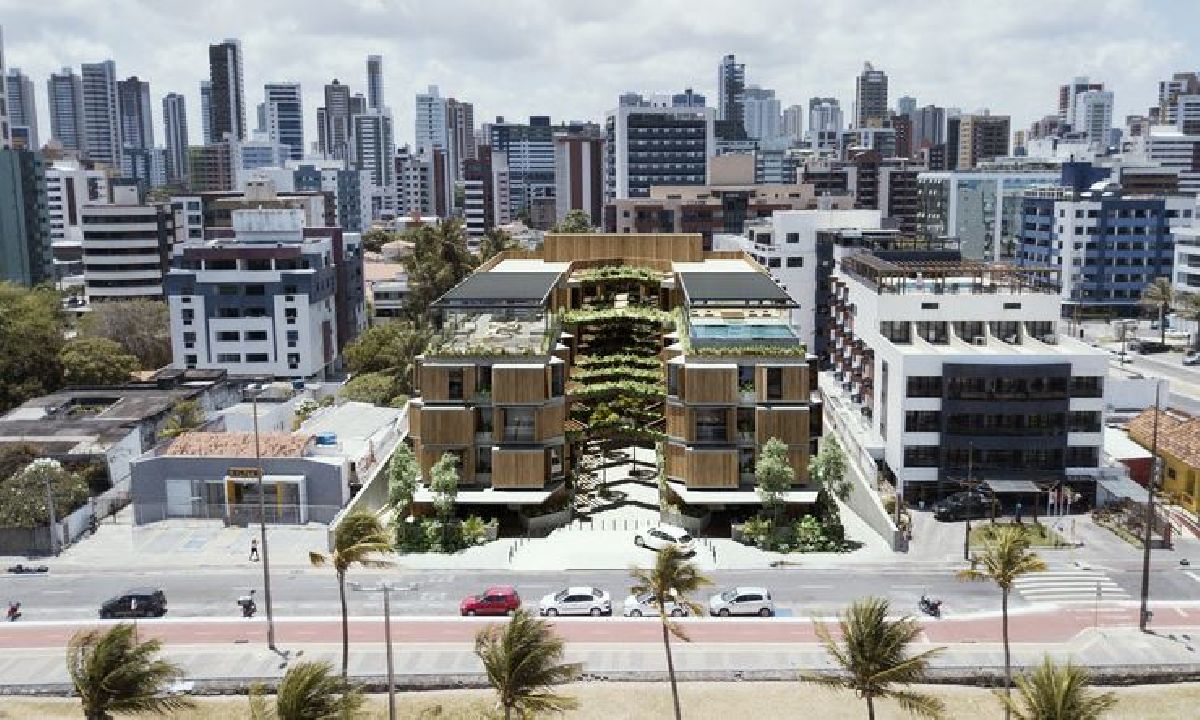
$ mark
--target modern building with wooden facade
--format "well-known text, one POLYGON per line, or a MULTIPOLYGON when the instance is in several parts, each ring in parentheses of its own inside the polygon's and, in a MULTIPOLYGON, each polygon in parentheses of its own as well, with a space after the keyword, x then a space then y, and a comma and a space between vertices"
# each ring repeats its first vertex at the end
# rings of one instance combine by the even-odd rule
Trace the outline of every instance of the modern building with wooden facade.
POLYGON ((795 303, 761 267, 743 252, 704 252, 700 234, 547 234, 542 251, 508 251, 495 257, 434 303, 440 314, 440 330, 416 365, 417 396, 410 405, 410 430, 425 485, 416 494, 418 504, 433 500, 427 486, 431 467, 447 452, 457 457, 460 480, 456 502, 517 508, 541 505, 566 495, 570 482, 612 449, 634 446, 658 448, 667 486, 685 503, 711 509, 760 504, 752 473, 759 448, 772 436, 787 444, 796 474, 796 491, 786 495, 791 503, 813 503, 817 489, 808 484, 807 465, 821 431, 821 411, 814 401, 813 359, 787 322, 795 303))

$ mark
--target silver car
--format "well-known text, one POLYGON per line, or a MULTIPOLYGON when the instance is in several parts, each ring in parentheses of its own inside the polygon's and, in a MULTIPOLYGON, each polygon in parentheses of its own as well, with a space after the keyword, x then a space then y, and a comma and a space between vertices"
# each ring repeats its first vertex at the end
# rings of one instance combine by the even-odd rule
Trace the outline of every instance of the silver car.
MULTIPOLYGON (((630 594, 624 601, 624 616, 629 617, 659 616, 658 606, 653 602, 653 596, 649 594, 635 595, 630 594)), ((668 600, 665 604, 665 609, 668 615, 675 617, 685 616, 689 614, 687 608, 672 600, 668 600)))
POLYGON ((665 524, 660 524, 647 530, 643 533, 636 534, 634 538, 635 545, 658 551, 668 546, 675 546, 681 554, 687 556, 695 553, 695 544, 693 539, 687 531, 682 528, 665 524))
POLYGON ((735 587, 712 596, 709 603, 709 615, 725 617, 735 615, 754 615, 768 617, 775 615, 775 605, 768 590, 761 587, 735 587))
POLYGON ((612 608, 610 594, 598 588, 592 587, 569 587, 561 591, 545 595, 539 602, 539 613, 544 616, 573 615, 590 615, 595 616, 611 614, 612 608))

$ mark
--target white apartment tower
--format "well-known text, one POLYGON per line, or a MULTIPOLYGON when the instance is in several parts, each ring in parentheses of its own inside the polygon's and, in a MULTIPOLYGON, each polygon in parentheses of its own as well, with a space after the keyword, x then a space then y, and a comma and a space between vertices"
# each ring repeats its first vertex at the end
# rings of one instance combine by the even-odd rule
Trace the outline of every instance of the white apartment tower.
POLYGON ((189 143, 186 114, 186 105, 184 96, 177 93, 170 93, 163 98, 163 116, 165 133, 167 165, 166 170, 168 184, 186 187, 188 183, 188 149, 189 143))
POLYGON ((81 67, 83 102, 85 153, 92 160, 115 168, 119 167, 122 153, 121 131, 115 63, 109 60, 97 63, 84 63, 81 67))

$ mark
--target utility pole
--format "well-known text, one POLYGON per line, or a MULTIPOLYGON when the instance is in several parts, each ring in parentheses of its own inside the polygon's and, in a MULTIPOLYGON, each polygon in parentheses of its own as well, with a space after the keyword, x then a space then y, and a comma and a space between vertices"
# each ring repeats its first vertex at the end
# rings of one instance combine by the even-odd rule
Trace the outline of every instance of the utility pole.
POLYGON ((377 587, 362 587, 354 583, 350 584, 353 590, 369 592, 382 592, 384 600, 384 627, 386 650, 386 656, 388 695, 388 720, 395 720, 396 716, 395 705, 395 686, 394 677, 393 646, 390 619, 390 592, 397 588, 385 581, 381 581, 377 587))
MULTIPOLYGON (((965 561, 970 561, 971 511, 969 505, 966 517, 964 538, 963 555, 965 561)), ((970 491, 974 491, 975 487, 973 480, 973 442, 969 445, 967 485, 970 491)))
POLYGON ((260 541, 262 552, 262 561, 264 585, 264 597, 268 626, 268 648, 276 652, 275 634, 270 581, 269 556, 268 542, 265 519, 265 505, 262 461, 260 448, 257 405, 258 394, 256 390, 252 396, 255 461, 257 472, 258 499, 260 514, 260 541))
POLYGON ((1146 633, 1150 615, 1148 607, 1152 535, 1154 518, 1154 488, 1160 477, 1162 464, 1158 454, 1158 441, 1159 419, 1161 412, 1161 401, 1160 397, 1161 383, 1156 381, 1155 404, 1151 451, 1153 464, 1151 477, 1147 481, 1147 497, 1144 533, 1143 538, 1143 561, 1140 600, 1139 629, 1146 633))
POLYGON ((58 554, 57 531, 57 525, 51 477, 51 473, 44 473, 44 477, 46 496, 46 505, 48 514, 50 549, 51 554, 57 556, 58 554))

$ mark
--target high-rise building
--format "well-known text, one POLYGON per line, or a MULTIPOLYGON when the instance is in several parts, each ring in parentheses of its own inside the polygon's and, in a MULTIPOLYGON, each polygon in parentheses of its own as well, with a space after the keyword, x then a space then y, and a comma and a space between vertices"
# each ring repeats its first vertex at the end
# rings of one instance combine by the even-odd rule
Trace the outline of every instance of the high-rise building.
POLYGON ((97 63, 84 63, 81 67, 86 155, 92 160, 115 168, 119 168, 122 153, 121 132, 115 62, 110 60, 97 63))
POLYGON ((351 157, 351 136, 353 131, 351 117, 351 95, 349 87, 334 79, 332 83, 324 85, 324 125, 319 130, 319 147, 323 155, 329 158, 346 161, 351 157))
POLYGON ((603 220, 604 187, 603 178, 604 154, 604 133, 599 127, 592 126, 556 131, 553 136, 554 143, 556 190, 556 217, 560 221, 572 210, 582 210, 590 216, 593 227, 600 227, 603 220))
POLYGON ((1114 97, 1112 91, 1089 90, 1076 95, 1071 124, 1073 130, 1084 135, 1091 146, 1102 148, 1107 147, 1111 134, 1114 97))
POLYGON ((530 116, 528 123, 516 123, 506 122, 503 117, 498 117, 495 123, 486 125, 494 168, 498 165, 507 169, 508 176, 507 217, 516 218, 530 211, 535 198, 553 198, 556 186, 553 130, 549 116, 530 116))
POLYGON ((707 185, 709 159, 716 155, 715 120, 713 108, 685 108, 623 106, 609 112, 606 119, 605 200, 649 197, 651 185, 707 185))
POLYGON ((211 81, 200 81, 200 88, 201 113, 202 125, 202 142, 206 144, 215 141, 212 134, 212 96, 211 81))
POLYGON ((264 123, 268 138, 289 148, 289 158, 298 160, 304 157, 303 109, 300 83, 269 83, 264 86, 264 123))
POLYGON ((221 43, 209 46, 210 81, 211 85, 210 130, 210 142, 223 140, 227 133, 235 140, 242 140, 247 137, 241 48, 240 41, 236 39, 227 39, 221 43))
POLYGON ((395 215, 396 203, 393 124, 391 114, 385 110, 375 109, 353 116, 356 167, 369 175, 370 187, 362 190, 369 193, 373 219, 395 215))
POLYGON ((0 150, 6 149, 11 146, 11 133, 7 108, 9 102, 6 88, 7 74, 5 67, 3 44, 3 27, 0 25, 0 150))
POLYGON ((49 219, 47 210, 45 165, 40 153, 28 150, 0 149, 0 280, 30 286, 53 280, 53 260, 49 219))
MULTIPOLYGON (((6 97, 9 128, 13 146, 25 149, 36 150, 40 148, 37 114, 33 82, 29 77, 23 74, 19 68, 8 68, 5 80, 1 82, 6 97)), ((4 62, 0 57, 0 66, 4 62)))
POLYGON ((747 138, 765 141, 774 140, 781 135, 780 129, 781 107, 774 90, 761 88, 757 86, 751 86, 744 89, 743 100, 744 127, 747 138))
POLYGON ((945 130, 946 118, 944 109, 934 105, 927 105, 911 113, 912 121, 911 141, 914 152, 924 147, 931 147, 945 143, 945 130))
POLYGON ((69 276, 81 277, 84 271, 82 258, 83 240, 82 208, 86 205, 107 203, 110 199, 109 180, 104 171, 85 168, 77 162, 61 160, 46 168, 46 189, 51 241, 55 270, 55 277, 62 278, 69 276))
POLYGON ((682 93, 673 94, 671 100, 671 107, 687 107, 702 108, 706 106, 706 97, 696 92, 690 87, 685 89, 682 93))
POLYGON ((1103 83, 1091 83, 1087 76, 1079 76, 1074 78, 1067 84, 1060 86, 1058 100, 1058 114, 1060 122, 1071 126, 1076 129, 1078 128, 1075 116, 1078 95, 1091 91, 1102 91, 1104 87, 1103 83))
POLYGON ((128 176, 127 164, 130 160, 126 151, 135 150, 149 150, 154 148, 154 124, 150 110, 150 84, 134 76, 116 83, 116 106, 120 115, 121 139, 121 166, 128 176))
POLYGON ((382 69, 382 55, 368 55, 367 62, 368 108, 374 110, 381 110, 385 107, 383 95, 384 89, 382 69))
POLYGON ((1174 125, 1177 121, 1178 97, 1183 96, 1200 94, 1200 74, 1190 71, 1175 73, 1170 80, 1160 81, 1158 91, 1158 102, 1157 107, 1158 123, 1174 125))
POLYGON ((163 113, 167 158, 167 182, 173 186, 188 187, 188 151, 189 141, 186 116, 186 105, 184 96, 176 93, 170 93, 163 98, 163 113))
POLYGON ((61 73, 51 73, 47 86, 52 138, 60 143, 65 150, 83 153, 86 147, 83 94, 81 77, 69 68, 63 68, 61 73))
POLYGON ((888 117, 888 78, 884 71, 875 69, 870 62, 865 62, 863 70, 856 79, 855 108, 855 121, 856 127, 882 127, 888 117))
POLYGON ((139 298, 163 298, 163 284, 175 236, 174 212, 169 204, 143 204, 136 187, 114 188, 113 204, 89 205, 82 208, 83 232, 83 253, 85 292, 90 302, 139 298))
POLYGON ((915 114, 917 107, 917 100, 913 97, 905 95, 898 98, 896 106, 896 115, 911 115, 915 114))
POLYGON ((226 141, 190 147, 188 159, 190 189, 195 193, 208 192, 226 192, 234 190, 240 157, 236 157, 235 149, 236 141, 226 141))
POLYGON ((958 144, 957 169, 968 169, 976 167, 980 162, 1009 155, 1010 116, 972 114, 960 116, 958 144))
POLYGON ((439 88, 432 84, 425 93, 418 93, 416 97, 415 136, 415 150, 418 155, 437 147, 444 149, 449 145, 447 123, 446 99, 440 95, 439 88))
POLYGON ((798 142, 803 138, 804 124, 804 110, 803 106, 798 104, 789 106, 783 110, 782 119, 782 135, 791 142, 798 142))
POLYGON ((447 109, 448 115, 447 126, 450 137, 450 154, 452 162, 456 162, 456 178, 461 178, 461 168, 466 161, 476 159, 475 129, 473 104, 449 98, 447 102, 447 109))
POLYGON ((828 97, 814 97, 809 99, 809 131, 813 133, 817 132, 832 131, 837 132, 843 130, 843 116, 839 102, 836 98, 828 97))
POLYGON ((494 185, 491 160, 491 147, 486 144, 477 148, 477 158, 464 162, 463 199, 463 216, 465 228, 468 238, 475 240, 483 237, 487 231, 495 226, 495 204, 494 185))
POLYGON ((734 136, 728 139, 744 138, 745 126, 744 106, 745 96, 745 64, 736 62, 735 55, 731 54, 723 57, 718 67, 717 76, 718 100, 718 112, 717 119, 725 123, 734 136))

